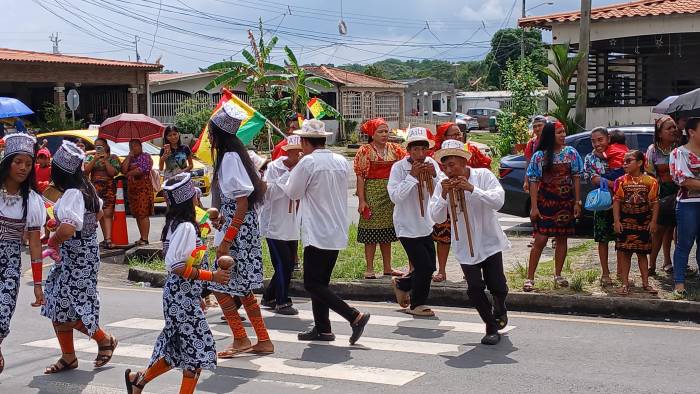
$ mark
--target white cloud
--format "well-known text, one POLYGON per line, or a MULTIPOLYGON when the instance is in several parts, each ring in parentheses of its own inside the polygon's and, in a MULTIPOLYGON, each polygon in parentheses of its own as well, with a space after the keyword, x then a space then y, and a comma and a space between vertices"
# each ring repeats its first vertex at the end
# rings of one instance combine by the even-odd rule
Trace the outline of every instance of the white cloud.
POLYGON ((506 15, 512 6, 512 0, 468 0, 466 5, 459 11, 459 16, 463 19, 470 21, 489 20, 502 20, 506 15))

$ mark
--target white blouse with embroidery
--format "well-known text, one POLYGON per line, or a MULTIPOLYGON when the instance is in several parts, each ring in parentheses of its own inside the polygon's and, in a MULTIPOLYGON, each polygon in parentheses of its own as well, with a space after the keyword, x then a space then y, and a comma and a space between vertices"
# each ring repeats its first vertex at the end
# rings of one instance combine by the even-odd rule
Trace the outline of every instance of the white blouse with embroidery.
POLYGON ((232 199, 249 196, 255 190, 251 180, 244 167, 241 159, 236 152, 228 152, 224 155, 218 176, 218 180, 221 192, 226 197, 232 199))
MULTIPOLYGON (((32 231, 38 231, 44 226, 46 219, 46 209, 42 197, 34 191, 30 191, 27 203, 27 209, 25 229, 32 231)), ((21 196, 8 196, 0 198, 0 216, 8 219, 21 220, 24 214, 24 210, 21 196)))
MULTIPOLYGON (((86 212, 84 198, 81 191, 77 189, 67 189, 55 204, 54 209, 57 220, 61 223, 65 223, 75 227, 75 231, 83 231, 84 219, 86 212)), ((100 206, 100 211, 102 208, 102 200, 98 198, 100 206)))
POLYGON ((184 266, 186 261, 197 246, 197 235, 193 223, 185 222, 179 224, 174 231, 169 230, 165 240, 168 244, 167 252, 165 256, 165 261, 166 269, 170 272, 175 269, 184 266))

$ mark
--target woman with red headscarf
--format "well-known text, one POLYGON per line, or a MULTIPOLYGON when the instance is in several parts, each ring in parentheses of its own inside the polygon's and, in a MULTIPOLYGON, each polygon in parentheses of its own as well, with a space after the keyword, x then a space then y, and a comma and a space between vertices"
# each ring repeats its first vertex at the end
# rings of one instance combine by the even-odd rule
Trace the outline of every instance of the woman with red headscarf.
POLYGON ((367 268, 364 279, 375 279, 374 268, 374 260, 377 244, 380 245, 383 261, 383 275, 400 276, 404 274, 391 268, 391 243, 397 241, 393 221, 393 212, 394 206, 389 197, 387 186, 392 165, 406 156, 406 152, 401 145, 388 142, 389 128, 383 118, 376 118, 367 121, 361 125, 361 131, 368 136, 368 143, 360 147, 354 159, 354 170, 357 176, 357 194, 359 202, 358 210, 360 214, 360 219, 358 227, 357 241, 365 245, 365 255, 367 268))
MULTIPOLYGON (((451 224, 448 214, 448 220, 443 223, 435 224, 433 234, 433 240, 437 242, 438 273, 434 275, 433 281, 438 282, 446 281, 446 268, 447 260, 449 255, 451 239, 451 224)), ((464 142, 463 135, 458 126, 454 123, 450 122, 439 124, 435 136, 435 150, 439 150, 444 140, 458 140, 464 142)), ((472 154, 467 163, 469 167, 476 168, 490 168, 492 159, 488 156, 484 154, 474 145, 467 142, 465 145, 466 149, 472 154)))

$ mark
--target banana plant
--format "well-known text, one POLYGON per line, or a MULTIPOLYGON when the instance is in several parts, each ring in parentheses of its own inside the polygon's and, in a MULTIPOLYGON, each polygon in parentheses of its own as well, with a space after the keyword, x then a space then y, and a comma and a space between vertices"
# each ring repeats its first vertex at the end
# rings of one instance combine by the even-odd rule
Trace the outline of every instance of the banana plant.
POLYGON ((557 86, 557 90, 547 92, 546 97, 554 103, 555 109, 551 110, 549 114, 564 123, 568 134, 576 133, 582 129, 580 123, 570 115, 571 109, 574 108, 579 92, 572 95, 570 93, 570 87, 577 70, 579 64, 585 54, 581 52, 572 57, 569 56, 569 43, 551 45, 552 57, 549 62, 549 67, 542 67, 541 71, 551 78, 557 86))
POLYGON ((288 95, 290 103, 290 109, 298 113, 303 113, 307 102, 310 100, 311 95, 319 95, 322 93, 313 86, 331 89, 335 86, 330 82, 322 78, 309 74, 304 68, 300 66, 298 61, 292 50, 286 45, 284 49, 287 57, 285 64, 289 74, 284 76, 285 83, 282 86, 282 91, 288 95))

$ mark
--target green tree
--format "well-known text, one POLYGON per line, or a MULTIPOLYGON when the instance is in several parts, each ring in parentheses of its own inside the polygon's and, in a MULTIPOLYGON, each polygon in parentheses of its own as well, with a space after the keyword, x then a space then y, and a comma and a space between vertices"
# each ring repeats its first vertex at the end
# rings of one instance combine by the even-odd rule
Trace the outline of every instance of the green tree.
POLYGON ((374 65, 369 65, 363 72, 364 74, 369 76, 386 79, 387 77, 383 70, 380 66, 374 65))
MULTIPOLYGON (((521 43, 524 33, 525 43, 525 55, 529 58, 535 66, 546 66, 548 62, 546 48, 542 40, 542 36, 540 31, 536 29, 526 30, 523 34, 523 30, 518 28, 508 28, 497 31, 493 36, 491 42, 491 50, 485 60, 489 71, 486 82, 491 86, 503 88, 502 79, 503 73, 509 60, 516 60, 520 58, 521 52, 521 43)), ((538 72, 537 76, 543 83, 547 80, 544 73, 538 72)))
POLYGON ((283 92, 287 94, 289 101, 288 107, 295 113, 303 113, 305 109, 306 104, 309 100, 311 95, 318 95, 321 93, 314 86, 324 87, 330 89, 334 87, 332 83, 322 78, 310 75, 304 68, 300 66, 298 61, 292 50, 285 46, 284 49, 287 57, 286 64, 289 73, 284 76, 285 82, 281 87, 283 92))
POLYGON ((502 113, 498 115, 499 135, 496 145, 501 155, 509 154, 514 144, 525 144, 529 138, 528 131, 529 119, 538 111, 538 100, 536 92, 541 86, 536 74, 536 69, 529 58, 513 61, 509 60, 503 73, 503 87, 511 92, 511 99, 503 109, 502 113))
POLYGON ((583 57, 584 53, 578 53, 573 56, 569 56, 569 43, 552 45, 551 49, 553 57, 549 63, 550 67, 541 67, 541 71, 551 78, 557 86, 556 90, 547 92, 546 97, 554 103, 555 107, 549 114, 564 123, 568 134, 573 134, 583 129, 580 121, 571 116, 571 109, 575 107, 576 100, 578 96, 578 91, 573 95, 570 94, 570 87, 577 70, 578 65, 583 57))
POLYGON ((190 134, 197 135, 199 134, 210 117, 212 112, 211 104, 208 100, 191 98, 181 102, 176 109, 175 120, 175 124, 180 131, 185 134, 190 134))

